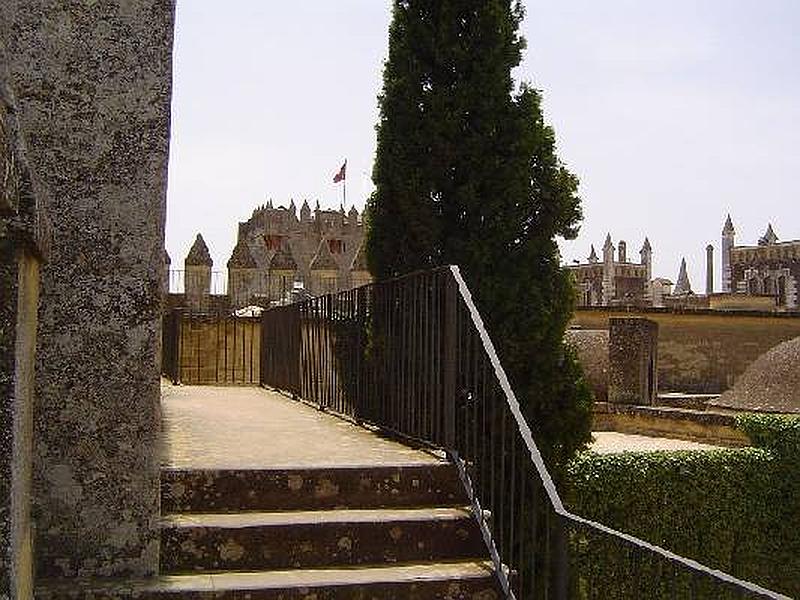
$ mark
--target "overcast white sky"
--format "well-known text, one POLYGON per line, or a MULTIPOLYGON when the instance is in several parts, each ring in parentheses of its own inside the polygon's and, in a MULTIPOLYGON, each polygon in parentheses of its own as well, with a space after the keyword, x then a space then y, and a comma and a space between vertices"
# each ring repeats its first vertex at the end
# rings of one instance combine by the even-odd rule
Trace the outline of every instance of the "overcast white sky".
MULTIPOLYGON (((546 118, 555 127, 561 159, 580 177, 585 219, 577 241, 561 244, 565 262, 587 257, 591 242, 600 250, 606 234, 628 241, 629 256, 636 256, 646 234, 654 247, 654 275, 676 278, 681 257, 686 257, 694 290, 704 291, 706 244, 719 248, 720 231, 727 211, 732 214, 740 243, 755 243, 771 220, 780 239, 800 239, 798 178, 800 174, 800 3, 795 0, 674 0, 667 2, 632 0, 527 0, 523 32, 530 45, 517 75, 543 90, 546 118)), ((319 200, 323 207, 339 207, 342 189, 331 182, 343 159, 348 158, 348 202, 361 210, 371 187, 370 176, 375 147, 375 125, 391 4, 382 0, 308 0, 284 3, 275 0, 180 0, 177 12, 172 133, 168 199, 167 246, 175 268, 180 268, 196 232, 203 232, 218 270, 223 270, 235 242, 236 226, 270 196, 276 204, 319 200)))

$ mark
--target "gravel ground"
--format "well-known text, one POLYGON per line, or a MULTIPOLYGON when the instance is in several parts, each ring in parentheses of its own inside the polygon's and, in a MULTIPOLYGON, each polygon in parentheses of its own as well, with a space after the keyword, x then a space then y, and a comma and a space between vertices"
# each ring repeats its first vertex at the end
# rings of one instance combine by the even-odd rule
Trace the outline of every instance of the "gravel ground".
POLYGON ((629 451, 642 452, 662 450, 708 450, 721 448, 717 446, 695 442, 675 439, 614 432, 593 432, 594 441, 590 446, 590 450, 599 454, 611 454, 629 451))

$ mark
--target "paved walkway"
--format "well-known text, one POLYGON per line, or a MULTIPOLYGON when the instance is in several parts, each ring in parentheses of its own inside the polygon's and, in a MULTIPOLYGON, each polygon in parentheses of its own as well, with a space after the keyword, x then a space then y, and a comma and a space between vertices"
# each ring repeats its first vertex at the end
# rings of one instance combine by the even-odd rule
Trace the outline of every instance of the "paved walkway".
POLYGON ((171 467, 205 469, 236 469, 338 466, 369 466, 436 463, 440 459, 427 452, 416 450, 383 438, 365 429, 273 392, 253 387, 176 386, 164 384, 162 390, 163 427, 162 446, 162 464, 171 467))
POLYGON ((594 441, 588 449, 599 454, 611 454, 628 451, 635 451, 639 452, 646 451, 669 450, 706 450, 719 449, 719 446, 677 439, 611 432, 593 432, 594 441))

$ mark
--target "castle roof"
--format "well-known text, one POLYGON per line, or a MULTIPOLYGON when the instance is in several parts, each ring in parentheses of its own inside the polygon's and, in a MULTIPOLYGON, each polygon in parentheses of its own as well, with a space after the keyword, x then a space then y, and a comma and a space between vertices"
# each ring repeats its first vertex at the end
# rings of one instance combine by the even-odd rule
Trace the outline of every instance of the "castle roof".
POLYGON ((257 265, 244 238, 239 238, 230 258, 227 263, 227 268, 257 268, 257 265))
POLYGON ((652 251, 652 248, 648 237, 646 237, 643 244, 641 251, 643 253, 652 251))
POLYGON ((690 281, 689 281, 685 257, 683 258, 681 263, 677 282, 673 291, 673 294, 677 295, 684 294, 688 294, 692 292, 690 281))
POLYGON ((328 245, 327 240, 323 239, 318 247, 317 254, 311 262, 310 267, 311 271, 318 270, 338 270, 339 266, 332 254, 328 245))
POLYGON ((297 268, 297 264, 291 253, 282 246, 281 246, 273 256, 270 262, 270 270, 278 270, 295 271, 297 268))
POLYGON ((209 250, 201 234, 199 232, 184 262, 186 266, 212 266, 213 262, 210 256, 209 250))
POLYGON ((599 259, 594 246, 592 243, 591 248, 590 254, 587 260, 591 263, 595 263, 599 261, 599 259))
POLYGON ((362 243, 359 248, 351 263, 350 268, 351 271, 361 271, 368 272, 369 270, 366 257, 365 247, 365 243, 362 243))
POLYGON ((603 248, 604 251, 613 250, 614 248, 611 237, 609 232, 605 241, 603 248))
POLYGON ((759 240, 759 245, 772 245, 774 244, 779 240, 773 229, 771 223, 770 223, 764 235, 759 240))
POLYGON ((722 232, 723 235, 734 234, 735 230, 732 222, 730 214, 728 214, 722 232))

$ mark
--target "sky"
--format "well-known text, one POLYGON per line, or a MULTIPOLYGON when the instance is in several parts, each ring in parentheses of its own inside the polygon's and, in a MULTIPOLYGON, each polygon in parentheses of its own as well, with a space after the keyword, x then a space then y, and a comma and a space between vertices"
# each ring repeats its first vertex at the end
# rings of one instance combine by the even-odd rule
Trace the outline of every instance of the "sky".
MULTIPOLYGON (((578 239, 560 243, 564 262, 584 261, 593 243, 599 252, 607 234, 627 241, 629 259, 635 259, 646 235, 653 246, 653 275, 676 279, 681 258, 686 258, 694 291, 705 290, 705 247, 711 242, 718 253, 714 287, 720 288, 720 231, 729 212, 737 231, 737 244, 755 244, 770 221, 780 239, 800 239, 798 178, 800 174, 800 3, 795 0, 674 0, 667 2, 632 0, 527 0, 522 32, 529 44, 522 64, 513 75, 541 90, 546 120, 555 128, 560 159, 580 178, 584 217, 578 239)), ((344 160, 348 160, 346 205, 362 209, 372 186, 370 177, 375 150, 375 130, 392 3, 381 0, 307 0, 289 3, 272 0, 181 0, 177 6, 166 244, 174 268, 180 268, 196 234, 201 231, 211 251, 215 270, 223 270, 235 243, 238 222, 247 220, 255 207, 271 199, 275 205, 319 201, 323 208, 338 208, 343 201, 342 186, 331 181, 344 160)))

